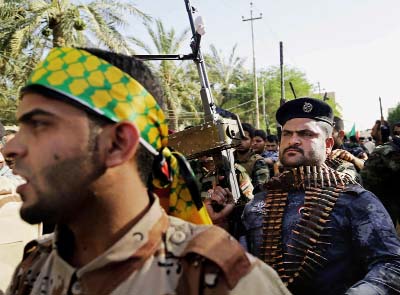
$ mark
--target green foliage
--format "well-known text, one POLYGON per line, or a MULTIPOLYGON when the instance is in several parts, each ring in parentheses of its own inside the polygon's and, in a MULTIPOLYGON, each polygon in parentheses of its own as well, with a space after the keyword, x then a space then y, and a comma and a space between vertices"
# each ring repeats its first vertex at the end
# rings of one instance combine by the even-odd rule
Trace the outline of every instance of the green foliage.
MULTIPOLYGON (((268 123, 271 129, 276 128, 275 119, 275 113, 279 106, 281 97, 280 74, 280 68, 273 66, 259 73, 258 78, 259 101, 260 123, 261 127, 266 129, 268 123), (266 106, 266 121, 262 116, 263 104, 262 95, 262 88, 264 84, 266 106)), ((255 123, 255 106, 253 90, 253 76, 249 74, 245 74, 243 81, 238 86, 238 87, 230 92, 228 102, 223 105, 223 107, 238 113, 244 123, 245 122, 255 123)), ((293 83, 297 97, 309 95, 313 85, 307 81, 304 73, 294 68, 285 67, 285 94, 286 100, 295 98, 289 86, 289 82, 293 83)))
POLYGON ((100 45, 118 52, 132 52, 124 36, 119 32, 121 27, 130 23, 126 20, 128 15, 133 15, 145 19, 149 18, 131 4, 123 2, 117 4, 113 1, 109 0, 95 0, 86 4, 75 4, 69 0, 50 1, 38 0, 23 1, 7 0, 0 3, 0 17, 2 18, 0 52, 6 53, 8 56, 15 57, 23 51, 29 49, 32 44, 32 37, 42 33, 42 46, 49 48, 57 46, 85 46, 91 42, 90 38, 94 38, 100 41, 100 45))
POLYGON ((210 45, 211 54, 205 55, 205 60, 207 64, 208 70, 208 74, 210 81, 212 81, 214 97, 219 105, 224 105, 229 99, 229 91, 233 88, 244 79, 246 72, 243 66, 245 59, 240 57, 237 57, 235 53, 236 52, 237 44, 235 44, 232 49, 227 61, 220 50, 219 52, 214 45, 210 45))
POLYGON ((0 119, 8 120, 15 115, 11 112, 15 110, 16 100, 20 87, 24 84, 32 70, 43 55, 43 53, 54 46, 91 46, 93 38, 100 46, 104 46, 116 52, 133 53, 125 38, 119 31, 120 26, 129 24, 126 17, 131 14, 144 19, 150 18, 129 3, 116 3, 110 0, 96 0, 86 4, 76 4, 68 0, 51 1, 39 0, 5 0, 0 2, 0 17, 1 21, 0 30, 0 90, 3 110, 0 119))
MULTIPOLYGON (((109 0, 95 0, 86 4, 74 4, 71 0, 48 1, 42 0, 28 1, 9 0, 0 2, 0 17, 2 21, 0 32, 0 96, 1 118, 12 124, 19 90, 29 75, 32 69, 48 49, 54 46, 82 46, 94 44, 92 40, 97 39, 96 43, 117 52, 133 53, 132 44, 150 54, 178 54, 185 41, 189 45, 189 29, 184 30, 178 34, 173 28, 166 29, 161 20, 150 21, 148 17, 126 1, 119 3, 109 0), (145 19, 144 24, 151 39, 150 45, 134 37, 125 38, 119 31, 120 27, 129 24, 126 20, 127 13, 145 19)), ((236 44, 232 49, 227 58, 211 44, 210 53, 205 56, 212 91, 217 105, 238 114, 244 122, 254 123, 255 112, 253 76, 243 67, 245 59, 236 55, 236 44)), ((196 67, 191 61, 180 62, 164 60, 156 62, 148 62, 160 79, 164 90, 167 108, 167 115, 170 120, 170 128, 177 130, 186 125, 198 124, 201 122, 202 104, 200 97, 200 83, 196 67)), ((267 122, 269 122, 271 129, 275 127, 275 113, 280 104, 280 72, 278 67, 270 67, 258 74, 259 92, 259 111, 261 115, 263 110, 262 95, 263 85, 265 90, 267 122)), ((288 82, 293 82, 297 97, 311 95, 313 86, 306 78, 304 73, 294 68, 285 67, 285 99, 294 99, 288 82)), ((340 107, 332 100, 328 100, 334 109, 336 114, 340 114, 340 107)), ((261 125, 263 129, 267 125, 261 116, 261 125)))
POLYGON ((16 119, 15 115, 17 106, 17 104, 15 100, 5 99, 4 97, 0 97, 0 122, 4 125, 16 125, 16 119))
MULTIPOLYGON (((258 79, 260 126, 264 129, 268 127, 273 131, 276 127, 275 114, 280 105, 281 95, 280 68, 273 66, 266 69, 258 74, 258 79), (263 118, 263 108, 262 89, 264 85, 265 99, 266 118, 263 118)), ((221 106, 238 114, 243 122, 249 122, 255 125, 255 107, 253 75, 249 73, 242 73, 243 79, 237 85, 237 87, 229 91, 226 102, 221 106)), ((312 93, 313 85, 307 79, 305 74, 296 68, 284 67, 285 79, 285 99, 290 100, 295 98, 289 84, 291 81, 297 97, 311 96, 316 97, 312 93)), ((332 99, 328 99, 326 102, 331 105, 336 115, 340 115, 341 110, 339 105, 332 99)))
POLYGON ((388 120, 389 124, 393 125, 395 123, 400 121, 400 103, 398 103, 396 107, 390 112, 388 116, 388 120))
MULTIPOLYGON (((187 124, 187 121, 196 122, 200 120, 197 110, 199 109, 198 96, 200 85, 195 82, 195 68, 190 66, 189 62, 180 62, 168 60, 164 60, 159 62, 151 62, 151 66, 160 78, 163 87, 167 108, 167 113, 169 120, 169 128, 173 130, 177 130, 187 124)), ((178 35, 173 28, 166 29, 162 21, 157 19, 153 22, 148 21, 145 24, 147 31, 151 38, 152 42, 151 46, 136 38, 130 36, 130 41, 135 45, 150 54, 177 54, 189 35, 189 29, 185 29, 178 35)))

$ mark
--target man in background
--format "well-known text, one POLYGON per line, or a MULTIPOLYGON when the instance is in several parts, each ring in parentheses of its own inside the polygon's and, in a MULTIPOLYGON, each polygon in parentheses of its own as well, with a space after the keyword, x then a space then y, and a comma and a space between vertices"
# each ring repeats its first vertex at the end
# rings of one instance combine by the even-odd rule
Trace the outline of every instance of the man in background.
POLYGON ((252 180, 253 188, 254 186, 253 194, 262 191, 264 183, 269 180, 269 170, 268 166, 260 155, 255 153, 251 148, 255 130, 252 125, 246 123, 242 123, 244 133, 244 137, 241 141, 241 144, 236 149, 234 153, 235 163, 237 163, 244 167, 252 180))
POLYGON ((344 125, 343 121, 340 117, 334 116, 334 124, 333 128, 332 135, 334 142, 331 154, 327 157, 326 164, 337 171, 345 173, 352 177, 356 182, 361 183, 362 181, 359 172, 363 167, 365 161, 357 157, 345 149, 344 144, 344 140, 345 134, 344 129, 344 125))
MULTIPOLYGON (((398 184, 400 177, 400 122, 397 122, 393 127, 392 140, 376 147, 366 162, 364 168, 361 172, 364 186, 378 196, 388 211, 394 224, 398 226, 400 221, 400 199, 397 193, 398 189, 398 184)), ((400 230, 399 226, 398 231, 400 230)))

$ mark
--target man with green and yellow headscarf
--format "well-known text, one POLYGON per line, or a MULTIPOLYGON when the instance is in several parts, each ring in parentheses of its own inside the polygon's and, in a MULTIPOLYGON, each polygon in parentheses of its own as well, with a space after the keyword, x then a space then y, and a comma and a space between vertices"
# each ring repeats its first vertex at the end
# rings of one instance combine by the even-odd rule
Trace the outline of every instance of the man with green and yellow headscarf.
POLYGON ((202 204, 193 197, 195 190, 191 172, 182 156, 172 153, 167 147, 167 129, 163 112, 155 98, 163 98, 159 86, 148 68, 141 62, 130 57, 94 49, 54 48, 36 68, 22 91, 17 114, 21 129, 5 148, 6 155, 15 159, 15 172, 27 181, 17 189, 24 201, 20 212, 23 219, 30 223, 47 222, 56 224, 55 233, 27 245, 23 261, 16 271, 7 294, 200 294, 210 291, 220 294, 242 294, 251 286, 254 293, 287 294, 287 291, 273 270, 255 258, 245 253, 235 241, 223 230, 213 226, 198 226, 166 214, 162 209, 158 198, 153 192, 155 187, 167 189, 169 193, 169 213, 190 219, 196 213, 195 222, 205 223, 207 215, 202 215, 202 204))

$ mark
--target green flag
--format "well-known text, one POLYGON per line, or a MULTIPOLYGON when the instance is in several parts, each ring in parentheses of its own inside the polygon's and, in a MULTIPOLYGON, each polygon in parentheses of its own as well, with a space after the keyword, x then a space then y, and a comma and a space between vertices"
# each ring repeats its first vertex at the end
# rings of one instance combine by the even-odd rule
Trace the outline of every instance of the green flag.
POLYGON ((351 130, 347 135, 348 138, 350 138, 350 136, 356 136, 356 129, 355 124, 354 122, 351 130))

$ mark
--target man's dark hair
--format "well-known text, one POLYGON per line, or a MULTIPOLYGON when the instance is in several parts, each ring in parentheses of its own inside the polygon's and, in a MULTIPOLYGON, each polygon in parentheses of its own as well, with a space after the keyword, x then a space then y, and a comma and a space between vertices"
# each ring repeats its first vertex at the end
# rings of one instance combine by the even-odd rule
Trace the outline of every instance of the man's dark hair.
POLYGON ((254 136, 252 137, 257 137, 255 136, 261 137, 265 142, 267 138, 267 135, 265 131, 260 129, 256 129, 255 131, 254 129, 254 136))
MULTIPOLYGON (((100 58, 117 67, 124 72, 128 74, 143 86, 155 99, 162 109, 164 106, 164 98, 161 85, 156 77, 152 73, 145 63, 131 56, 116 53, 93 48, 77 48, 83 50, 84 50, 100 58)), ((70 104, 74 105, 83 110, 88 114, 89 123, 91 128, 91 132, 95 132, 98 128, 109 124, 114 124, 111 120, 78 103, 63 95, 55 91, 46 88, 42 86, 32 85, 34 86, 25 87, 21 92, 35 92, 50 98, 56 98, 70 104)), ((141 180, 146 185, 152 172, 153 163, 154 159, 154 155, 140 144, 135 156, 137 162, 138 170, 141 180)))
POLYGON ((250 138, 253 138, 254 136, 255 129, 254 128, 251 124, 247 123, 242 123, 242 125, 243 131, 247 131, 249 134, 250 138))
POLYGON ((344 129, 344 123, 342 119, 340 117, 334 116, 334 128, 337 132, 345 130, 344 129))
POLYGON ((278 137, 275 135, 268 135, 267 137, 267 141, 270 142, 274 142, 278 144, 278 137))

